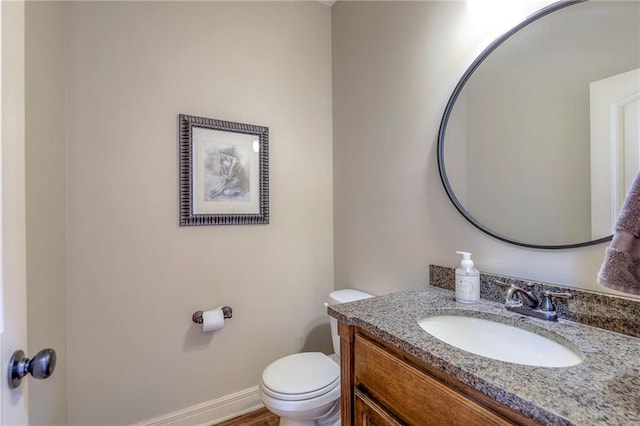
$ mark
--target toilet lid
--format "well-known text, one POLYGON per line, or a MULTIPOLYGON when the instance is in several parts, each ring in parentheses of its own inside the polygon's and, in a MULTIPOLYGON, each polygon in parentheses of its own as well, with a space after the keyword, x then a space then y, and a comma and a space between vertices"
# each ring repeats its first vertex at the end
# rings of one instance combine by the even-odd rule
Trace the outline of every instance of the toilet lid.
POLYGON ((320 352, 308 352, 290 355, 275 361, 264 370, 262 377, 262 383, 267 390, 284 396, 298 396, 302 398, 311 398, 327 392, 339 384, 340 368, 332 359, 320 352))

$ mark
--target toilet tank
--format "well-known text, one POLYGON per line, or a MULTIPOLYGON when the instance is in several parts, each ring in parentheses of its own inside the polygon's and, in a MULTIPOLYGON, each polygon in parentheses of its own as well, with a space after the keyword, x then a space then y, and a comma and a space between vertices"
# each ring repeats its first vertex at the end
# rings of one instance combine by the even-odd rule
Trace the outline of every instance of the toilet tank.
MULTIPOLYGON (((374 297, 373 295, 365 292, 353 289, 344 289, 330 292, 328 305, 335 305, 355 301, 374 297)), ((339 358, 340 354, 340 340, 338 334, 338 324, 336 319, 330 316, 330 323, 333 347, 334 347, 334 352, 339 358)))

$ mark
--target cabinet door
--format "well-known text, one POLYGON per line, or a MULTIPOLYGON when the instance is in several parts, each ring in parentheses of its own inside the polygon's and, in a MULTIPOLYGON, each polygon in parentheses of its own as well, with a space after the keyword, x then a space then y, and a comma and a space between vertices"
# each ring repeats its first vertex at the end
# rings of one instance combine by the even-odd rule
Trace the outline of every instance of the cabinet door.
POLYGON ((388 413, 381 407, 361 392, 357 390, 355 392, 355 402, 354 406, 355 416, 355 426, 401 426, 402 424, 394 419, 394 417, 388 413))

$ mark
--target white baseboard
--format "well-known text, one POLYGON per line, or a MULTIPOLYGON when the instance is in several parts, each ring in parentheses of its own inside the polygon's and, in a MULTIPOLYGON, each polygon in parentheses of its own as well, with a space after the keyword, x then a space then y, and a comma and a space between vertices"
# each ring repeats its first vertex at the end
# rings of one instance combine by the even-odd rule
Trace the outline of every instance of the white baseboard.
POLYGON ((258 386, 203 403, 159 417, 151 419, 138 423, 132 426, 209 426, 245 414, 263 407, 259 394, 258 386))

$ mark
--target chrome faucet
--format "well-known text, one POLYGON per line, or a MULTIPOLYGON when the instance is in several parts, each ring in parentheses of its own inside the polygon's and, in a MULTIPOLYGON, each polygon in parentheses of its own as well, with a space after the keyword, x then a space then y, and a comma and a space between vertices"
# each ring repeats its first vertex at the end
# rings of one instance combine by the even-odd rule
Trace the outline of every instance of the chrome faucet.
POLYGON ((528 289, 525 290, 512 284, 507 291, 505 295, 506 302, 507 306, 524 306, 531 309, 536 309, 539 305, 539 301, 532 290, 534 285, 528 284, 524 286, 528 289), (519 296, 519 300, 515 298, 519 296))
MULTIPOLYGON (((543 293, 542 300, 539 300, 533 292, 533 284, 527 283, 523 289, 512 284, 505 293, 505 308, 510 311, 537 318, 550 321, 558 321, 557 313, 553 298, 571 299, 574 296, 570 293, 556 293, 546 290, 543 293)), ((499 281, 494 282, 507 285, 506 283, 499 281)))

